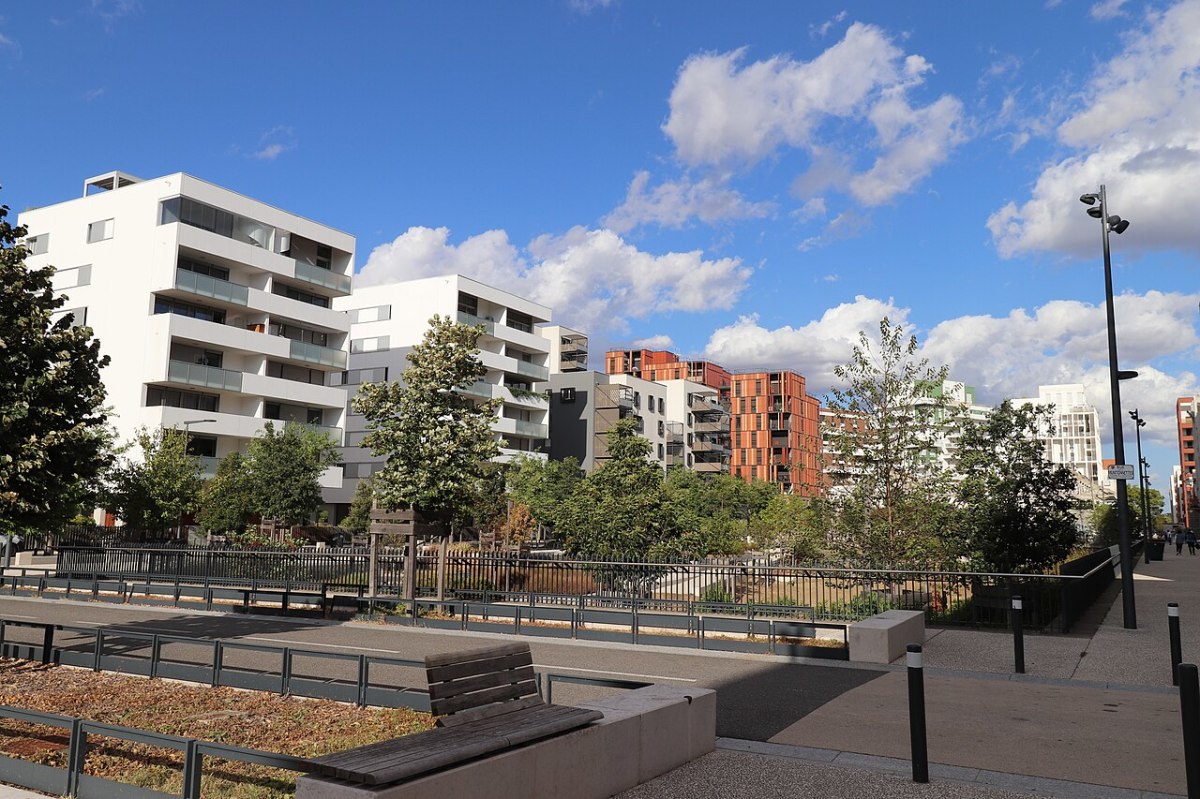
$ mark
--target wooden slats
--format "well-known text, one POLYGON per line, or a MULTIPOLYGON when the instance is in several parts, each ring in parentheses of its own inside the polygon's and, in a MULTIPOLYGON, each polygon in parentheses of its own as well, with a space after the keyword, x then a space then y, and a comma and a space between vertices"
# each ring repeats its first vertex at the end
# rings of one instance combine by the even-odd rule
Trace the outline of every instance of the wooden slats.
POLYGON ((367 785, 380 785, 406 779, 577 728, 603 717, 598 711, 545 704, 537 693, 529 646, 522 642, 426 658, 432 710, 439 716, 436 729, 315 759, 323 774, 367 785))

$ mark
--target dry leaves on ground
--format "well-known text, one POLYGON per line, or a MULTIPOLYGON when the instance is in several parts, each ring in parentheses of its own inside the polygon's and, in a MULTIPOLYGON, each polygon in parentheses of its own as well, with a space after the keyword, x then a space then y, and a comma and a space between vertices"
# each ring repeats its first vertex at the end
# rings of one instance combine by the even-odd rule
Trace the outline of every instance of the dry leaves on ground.
MULTIPOLYGON (((314 757, 404 735, 432 727, 430 715, 403 709, 360 708, 331 701, 283 697, 268 693, 205 687, 5 659, 0 660, 0 704, 187 738, 194 738, 296 757, 314 757)), ((85 773, 177 794, 181 784, 182 752, 94 736, 90 736, 85 773)), ((295 773, 206 757, 203 797, 289 797, 294 790, 295 773)), ((0 718, 0 754, 60 767, 66 765, 67 734, 60 729, 0 718)))

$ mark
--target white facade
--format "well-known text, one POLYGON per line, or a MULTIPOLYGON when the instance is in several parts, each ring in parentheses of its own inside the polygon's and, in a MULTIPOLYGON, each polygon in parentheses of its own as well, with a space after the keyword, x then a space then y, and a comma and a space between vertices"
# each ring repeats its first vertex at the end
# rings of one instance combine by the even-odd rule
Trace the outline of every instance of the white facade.
MULTIPOLYGON (((434 314, 468 324, 483 324, 485 332, 478 341, 480 360, 488 370, 485 377, 465 392, 482 400, 498 398, 503 401, 490 428, 501 445, 500 461, 523 455, 545 459, 545 442, 549 437, 549 406, 540 386, 549 380, 551 341, 536 328, 550 320, 549 308, 461 275, 450 275, 357 288, 352 296, 338 298, 334 309, 345 313, 350 325, 350 359, 343 386, 351 399, 361 383, 400 379, 407 365, 406 354, 422 341, 434 314)), ((358 479, 371 476, 384 462, 359 446, 367 431, 362 417, 352 414, 348 418, 348 431, 345 454, 347 483, 340 492, 326 493, 327 501, 349 503, 358 479)))
POLYGON ((1083 384, 1040 385, 1037 397, 1014 399, 1012 405, 1053 406, 1052 422, 1055 433, 1044 430, 1038 434, 1045 446, 1047 457, 1054 463, 1069 466, 1084 478, 1090 480, 1107 492, 1111 488, 1103 468, 1098 413, 1096 408, 1088 404, 1083 384))
POLYGON ((668 459, 668 465, 676 465, 706 473, 729 473, 730 412, 720 405, 718 390, 709 386, 684 379, 659 380, 666 393, 666 413, 669 434, 674 428, 679 430, 679 443, 676 447, 672 439, 668 440, 668 456, 675 449, 680 456, 678 461, 668 459))
MULTIPOLYGON (((115 171, 86 181, 83 197, 20 214, 34 253, 26 260, 29 268, 56 267, 55 287, 69 298, 64 310, 74 311, 76 323, 90 325, 111 363, 102 373, 114 424, 122 440, 130 440, 139 428, 172 427, 189 430, 191 451, 201 456, 210 475, 218 458, 244 447, 272 419, 297 421, 325 428, 340 445, 345 409, 344 391, 327 386, 327 373, 346 368, 349 320, 331 307, 335 298, 349 295, 355 248, 354 237, 180 172, 147 181, 115 171)), ((332 468, 321 478, 324 487, 340 484, 341 470, 332 468)))

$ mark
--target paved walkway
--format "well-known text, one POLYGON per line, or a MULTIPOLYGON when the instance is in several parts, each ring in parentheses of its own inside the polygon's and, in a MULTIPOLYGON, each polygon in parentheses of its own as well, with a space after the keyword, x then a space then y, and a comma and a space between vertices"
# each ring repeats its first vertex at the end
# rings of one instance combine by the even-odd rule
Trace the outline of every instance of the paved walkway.
POLYGON ((925 644, 925 685, 932 784, 912 784, 909 751, 906 670, 896 664, 893 672, 851 690, 801 718, 765 743, 721 739, 715 753, 623 795, 621 799, 804 796, 843 799, 862 797, 971 797, 999 799, 1021 795, 1141 799, 1186 795, 1178 691, 1171 686, 1167 602, 1179 603, 1184 662, 1200 662, 1200 556, 1168 552, 1163 562, 1139 563, 1134 577, 1138 629, 1124 630, 1121 594, 1113 592, 1112 606, 1092 635, 1025 636, 1026 675, 1013 674, 1012 634, 965 630, 929 630, 925 644))

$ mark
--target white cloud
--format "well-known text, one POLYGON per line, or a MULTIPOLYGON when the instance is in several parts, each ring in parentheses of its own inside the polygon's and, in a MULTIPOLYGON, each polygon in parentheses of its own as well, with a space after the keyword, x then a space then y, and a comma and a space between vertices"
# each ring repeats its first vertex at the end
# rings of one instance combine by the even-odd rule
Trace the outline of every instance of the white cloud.
POLYGON ((743 65, 745 50, 692 56, 682 66, 670 98, 670 115, 663 128, 675 146, 677 156, 688 166, 743 171, 787 148, 805 150, 816 164, 844 165, 848 160, 820 136, 821 125, 829 119, 868 121, 876 133, 874 146, 867 151, 875 163, 858 176, 850 169, 821 169, 820 185, 850 193, 861 203, 874 206, 908 190, 946 157, 963 138, 961 102, 947 95, 926 106, 913 108, 907 92, 920 85, 933 68, 921 55, 906 54, 877 26, 853 23, 844 38, 807 63, 780 56, 743 65))
POLYGON ((653 336, 634 340, 631 346, 636 349, 667 350, 671 349, 675 346, 673 340, 669 335, 661 334, 653 336))
POLYGON ((598 9, 606 9, 616 4, 616 0, 568 0, 568 6, 575 11, 586 15, 598 9))
POLYGON ((1102 0, 1093 5, 1089 10, 1089 15, 1094 19, 1099 21, 1108 20, 1124 14, 1123 7, 1128 0, 1102 0))
POLYGON ((720 177, 710 176, 694 182, 686 177, 676 181, 667 181, 647 190, 650 177, 648 171, 639 171, 630 183, 625 201, 602 220, 607 227, 621 234, 643 224, 652 223, 662 227, 681 228, 691 219, 696 218, 710 225, 724 220, 767 217, 774 211, 774 204, 767 202, 756 203, 748 201, 737 191, 728 187, 720 177))
POLYGON ((705 259, 700 251, 655 255, 638 250, 611 230, 576 227, 561 236, 541 235, 522 250, 512 244, 504 231, 494 230, 473 236, 456 245, 450 242, 448 228, 412 227, 393 241, 374 249, 355 281, 362 286, 457 272, 527 297, 556 310, 556 320, 591 334, 627 332, 629 318, 643 318, 652 313, 693 312, 730 308, 744 289, 751 272, 738 258, 705 259))
POLYGON ((1122 249, 1176 248, 1200 251, 1200 226, 1195 223, 1194 209, 1200 202, 1200 83, 1194 78, 1200 69, 1200 0, 1184 0, 1162 13, 1150 13, 1144 27, 1129 37, 1122 52, 1096 70, 1095 77, 1077 101, 1074 111, 1057 127, 1057 137, 1071 152, 1065 158, 1045 168, 1036 180, 1030 197, 1021 203, 1010 202, 992 214, 987 223, 1000 254, 1006 257, 1029 251, 1050 250, 1085 255, 1096 251, 1097 223, 1086 215, 1077 198, 1105 183, 1113 205, 1110 211, 1130 218, 1134 223, 1121 240, 1122 249))
POLYGON ((262 133, 259 140, 259 148, 249 155, 250 157, 260 160, 273 161, 286 151, 293 149, 297 146, 298 142, 294 129, 290 126, 284 125, 278 125, 262 133))

